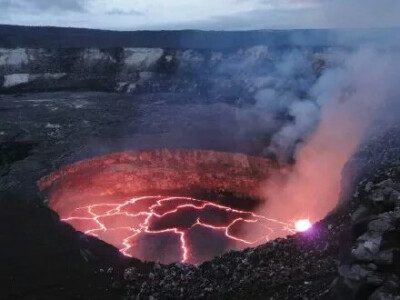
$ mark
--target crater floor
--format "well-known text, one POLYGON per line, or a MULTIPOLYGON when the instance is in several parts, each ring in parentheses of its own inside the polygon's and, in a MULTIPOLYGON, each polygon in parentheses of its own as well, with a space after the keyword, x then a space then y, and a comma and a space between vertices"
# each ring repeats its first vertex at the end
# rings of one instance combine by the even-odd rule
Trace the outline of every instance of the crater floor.
POLYGON ((59 214, 63 221, 69 223, 77 230, 99 238, 117 247, 123 254, 146 261, 155 261, 163 263, 177 262, 198 264, 232 249, 240 249, 261 244, 278 237, 283 237, 296 231, 292 222, 256 213, 257 207, 263 201, 257 194, 261 184, 265 183, 272 173, 283 172, 287 166, 266 159, 238 154, 199 150, 183 150, 163 149, 122 152, 79 162, 61 169, 40 180, 39 186, 49 202, 49 206, 59 214), (197 194, 201 198, 188 197, 197 194))

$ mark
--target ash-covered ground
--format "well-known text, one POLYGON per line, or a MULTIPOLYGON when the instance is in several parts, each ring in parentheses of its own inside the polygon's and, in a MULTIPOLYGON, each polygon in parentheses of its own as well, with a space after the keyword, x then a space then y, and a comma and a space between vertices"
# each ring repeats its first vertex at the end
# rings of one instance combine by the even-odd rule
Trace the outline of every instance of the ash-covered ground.
POLYGON ((243 126, 242 119, 247 109, 222 103, 201 104, 202 98, 191 95, 161 94, 149 94, 141 96, 132 96, 120 94, 92 93, 75 93, 61 92, 59 93, 14 95, 1 97, 0 105, 1 121, 0 139, 2 150, 2 174, 7 175, 1 177, 1 188, 7 190, 36 190, 36 181, 63 165, 83 159, 124 150, 166 148, 207 149, 254 154, 261 153, 264 139, 269 138, 255 126, 243 126))
POLYGON ((0 97, 0 129, 1 165, 0 185, 2 193, 0 216, 2 260, 2 299, 114 299, 122 297, 129 299, 181 299, 197 298, 220 299, 353 299, 398 299, 387 295, 399 295, 399 246, 398 242, 399 224, 399 127, 393 126, 369 140, 347 165, 343 173, 343 201, 342 205, 308 232, 270 242, 255 249, 227 253, 197 267, 180 264, 165 266, 155 263, 143 263, 125 258, 114 248, 100 241, 77 232, 67 225, 60 222, 57 216, 47 208, 36 187, 37 180, 64 165, 86 158, 128 149, 173 147, 220 150, 260 155, 269 139, 257 126, 242 126, 243 114, 248 112, 248 108, 224 103, 201 104, 201 99, 192 98, 188 104, 187 97, 164 94, 133 96, 116 94, 59 92, 61 93, 10 95, 0 97), (368 223, 383 218, 378 229, 368 223), (353 197, 354 187, 365 178, 353 197), (360 212, 361 204, 366 208, 360 212), (360 250, 351 252, 352 247, 360 250))

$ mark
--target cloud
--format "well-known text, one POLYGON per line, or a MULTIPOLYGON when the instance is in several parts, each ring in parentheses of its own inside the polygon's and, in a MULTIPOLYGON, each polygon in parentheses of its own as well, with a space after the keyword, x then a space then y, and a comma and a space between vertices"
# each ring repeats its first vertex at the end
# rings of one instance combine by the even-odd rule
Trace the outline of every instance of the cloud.
POLYGON ((135 10, 132 10, 126 11, 119 9, 115 8, 107 12, 108 15, 139 15, 141 16, 145 14, 139 11, 135 10))
POLYGON ((4 20, 11 20, 11 24, 32 25, 57 25, 61 23, 65 26, 128 30, 141 29, 165 30, 170 29, 236 30, 261 29, 335 28, 351 27, 355 28, 394 27, 400 26, 400 0, 269 0, 205 0, 201 2, 193 0, 154 0, 150 1, 140 0, 135 1, 123 0, 115 0, 111 2, 104 0, 0 0, 0 14, 4 20), (61 16, 60 12, 66 12, 69 16, 61 16), (130 18, 133 16, 140 16, 140 18, 130 18))
POLYGON ((205 21, 202 25, 207 28, 228 29, 252 29, 277 28, 281 29, 300 28, 363 28, 396 27, 400 27, 400 1, 396 0, 312 0, 305 1, 285 0, 280 1, 276 0, 260 0, 260 3, 264 4, 265 8, 250 10, 234 14, 215 17, 205 21))
POLYGON ((400 1, 396 0, 323 0, 318 3, 318 8, 321 13, 322 18, 329 27, 360 27, 364 28, 383 27, 395 27, 400 26, 400 1))
POLYGON ((156 29, 164 28, 167 29, 183 29, 226 30, 276 29, 332 28, 365 28, 396 27, 400 27, 400 1, 396 0, 307 0, 300 1, 292 0, 259 0, 259 5, 255 5, 253 0, 240 0, 249 3, 248 9, 242 11, 205 17, 201 19, 188 22, 179 22, 175 20, 171 20, 167 23, 157 24, 148 24, 147 26, 156 29))
POLYGON ((33 0, 0 0, 0 10, 4 11, 22 13, 29 11, 68 11, 81 12, 85 11, 85 7, 87 0, 33 0))
POLYGON ((303 7, 295 9, 286 9, 282 8, 266 9, 253 10, 228 16, 220 16, 207 21, 207 27, 215 27, 221 29, 247 30, 254 29, 274 29, 278 28, 282 29, 301 28, 307 28, 314 27, 319 21, 314 9, 307 7, 303 7))

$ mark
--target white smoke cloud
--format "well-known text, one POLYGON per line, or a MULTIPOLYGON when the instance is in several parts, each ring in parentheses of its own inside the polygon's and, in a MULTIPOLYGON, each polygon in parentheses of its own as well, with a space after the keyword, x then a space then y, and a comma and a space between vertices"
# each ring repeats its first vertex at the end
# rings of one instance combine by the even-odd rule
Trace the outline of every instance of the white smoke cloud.
POLYGON ((284 220, 294 220, 309 218, 314 222, 320 220, 336 206, 339 200, 341 173, 344 166, 363 142, 369 138, 371 133, 389 125, 393 121, 400 110, 400 87, 397 82, 400 75, 400 54, 395 51, 370 48, 364 47, 348 55, 342 65, 326 69, 311 89, 310 98, 318 109, 303 109, 302 104, 307 102, 295 102, 290 108, 295 119, 292 123, 286 125, 276 134, 275 139, 284 140, 283 147, 273 149, 279 153, 286 150, 287 145, 295 144, 300 135, 306 141, 298 145, 298 149, 295 155, 295 163, 290 173, 285 176, 279 175, 275 177, 263 187, 263 193, 267 201, 265 206, 261 208, 262 213, 284 220))
POLYGON ((319 109, 315 103, 311 101, 294 102, 289 108, 289 115, 295 119, 289 125, 285 126, 273 137, 271 145, 268 150, 277 156, 280 160, 287 160, 291 158, 295 149, 296 143, 301 141, 305 137, 314 129, 318 121, 319 109))

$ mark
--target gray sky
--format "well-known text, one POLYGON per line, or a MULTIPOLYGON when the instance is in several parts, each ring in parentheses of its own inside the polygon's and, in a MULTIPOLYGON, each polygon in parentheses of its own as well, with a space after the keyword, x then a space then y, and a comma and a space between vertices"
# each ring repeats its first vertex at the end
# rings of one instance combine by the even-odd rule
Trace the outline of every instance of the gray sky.
POLYGON ((34 25, 44 25, 78 27, 127 30, 142 29, 196 29, 237 30, 279 28, 285 29, 290 28, 364 27, 383 27, 400 26, 400 0, 0 0, 0 23, 5 24, 34 25))

